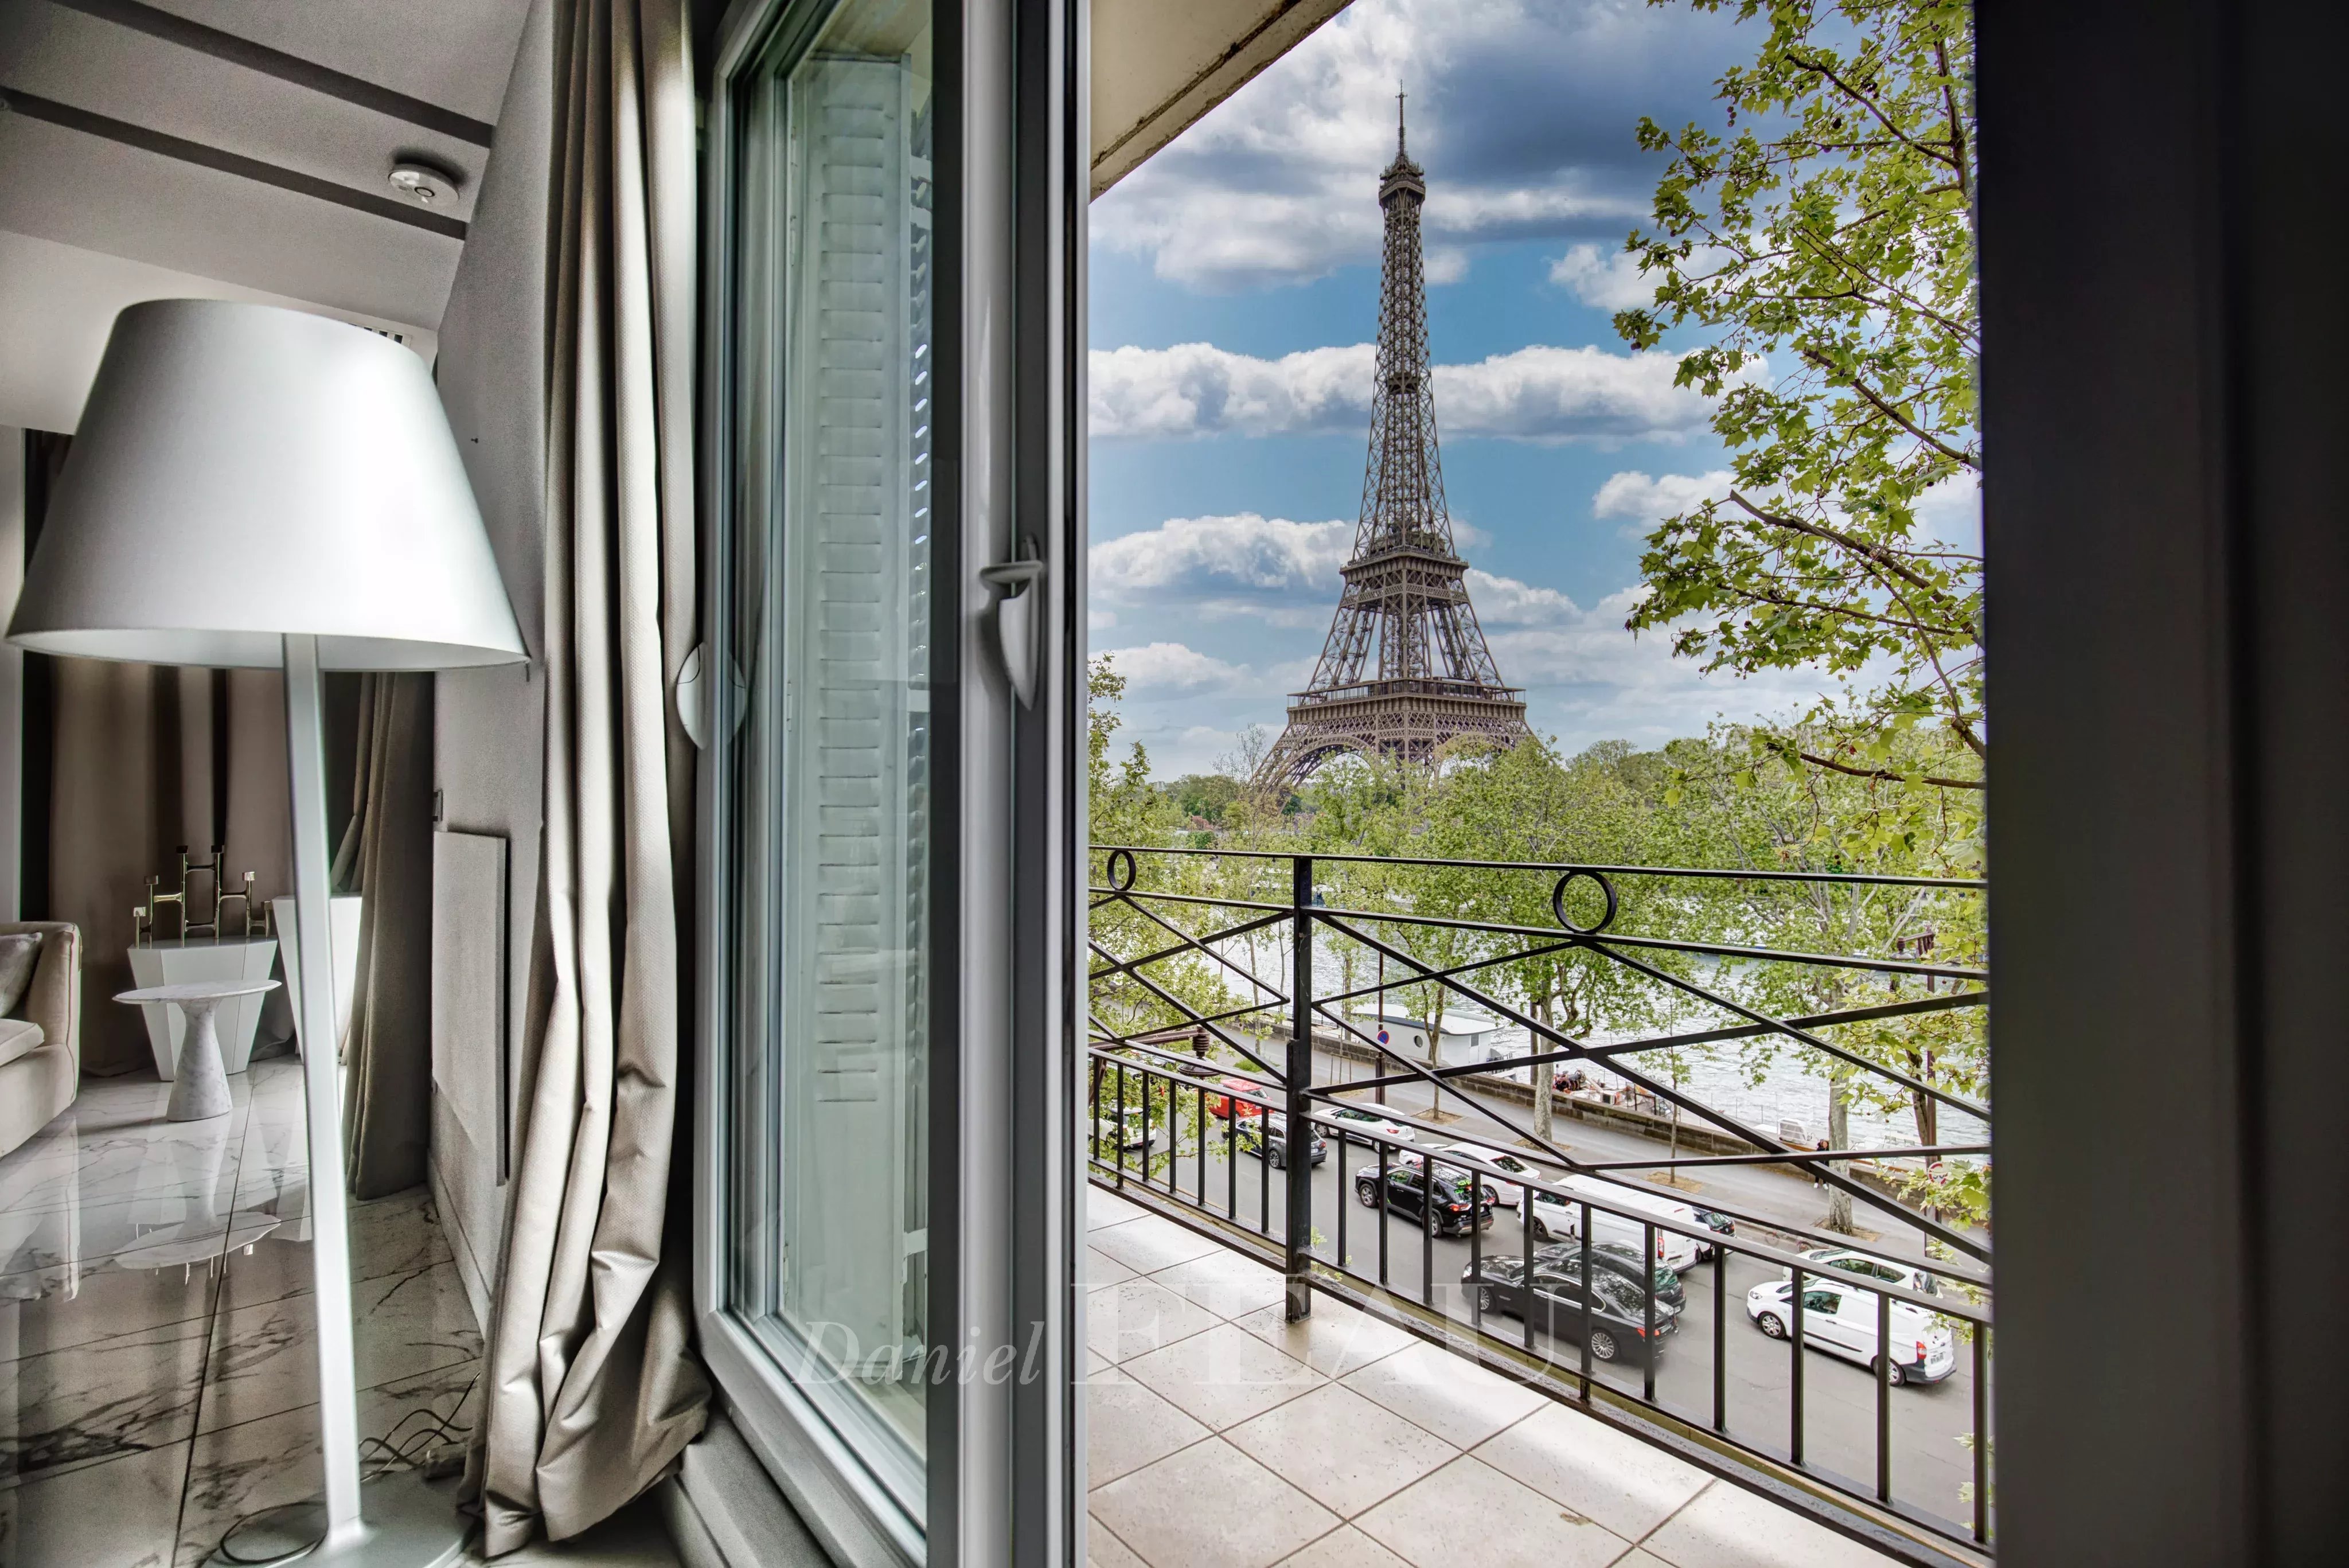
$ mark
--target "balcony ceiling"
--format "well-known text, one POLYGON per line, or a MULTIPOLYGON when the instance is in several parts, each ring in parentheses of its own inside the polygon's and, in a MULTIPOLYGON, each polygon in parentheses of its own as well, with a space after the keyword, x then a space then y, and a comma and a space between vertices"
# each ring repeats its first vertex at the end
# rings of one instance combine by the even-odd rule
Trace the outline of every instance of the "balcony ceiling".
POLYGON ((436 327, 452 279, 529 0, 305 0, 304 5, 260 5, 246 0, 10 0, 0 7, 0 86, 12 111, 0 116, 0 229, 391 322, 436 327), (387 176, 399 155, 419 155, 461 176, 458 197, 447 212, 422 211, 394 193, 387 176))
POLYGON ((1346 0, 1095 0, 1092 11, 1092 195, 1102 193, 1344 7, 1346 0))

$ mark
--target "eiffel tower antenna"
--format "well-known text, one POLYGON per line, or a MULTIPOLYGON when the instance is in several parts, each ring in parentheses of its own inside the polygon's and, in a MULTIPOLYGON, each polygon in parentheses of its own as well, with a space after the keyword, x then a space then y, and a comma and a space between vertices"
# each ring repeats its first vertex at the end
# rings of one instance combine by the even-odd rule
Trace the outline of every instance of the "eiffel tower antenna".
POLYGON ((1393 756, 1424 765, 1445 741, 1475 734, 1505 747, 1529 737, 1521 690, 1504 685, 1470 602, 1445 504, 1433 401, 1420 216, 1426 194, 1424 171, 1404 150, 1403 93, 1398 88, 1398 154, 1381 176, 1379 201, 1385 215, 1381 315, 1365 479, 1353 556, 1342 572, 1345 586, 1313 678, 1289 708, 1288 726, 1261 765, 1257 783, 1295 787, 1331 757, 1349 753, 1393 756))

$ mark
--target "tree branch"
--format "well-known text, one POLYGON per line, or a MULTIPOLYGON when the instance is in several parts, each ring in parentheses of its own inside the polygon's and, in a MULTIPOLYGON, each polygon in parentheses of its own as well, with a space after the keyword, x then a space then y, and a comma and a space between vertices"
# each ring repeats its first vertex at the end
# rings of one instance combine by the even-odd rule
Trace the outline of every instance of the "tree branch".
POLYGON ((1981 465, 1978 459, 1942 441, 1900 413, 1855 375, 1839 372, 1831 359, 1816 350, 1806 348, 1800 350, 1801 356, 1832 378, 1838 378, 1879 413, 1925 444, 1962 466, 1978 471, 1981 465))
POLYGON ((1986 789, 1985 781, 1955 779, 1931 775, 1912 775, 1887 770, 1856 767, 1809 753, 1776 737, 1764 736, 1765 742, 1785 754, 1794 756, 1806 763, 1850 776, 1894 782, 1906 782, 1913 776, 1935 786, 1979 791, 1986 789))

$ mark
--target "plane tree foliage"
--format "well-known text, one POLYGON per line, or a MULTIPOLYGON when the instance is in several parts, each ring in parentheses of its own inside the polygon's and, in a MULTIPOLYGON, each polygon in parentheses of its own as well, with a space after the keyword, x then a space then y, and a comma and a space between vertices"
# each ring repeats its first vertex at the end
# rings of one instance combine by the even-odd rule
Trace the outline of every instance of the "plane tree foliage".
POLYGON ((1730 452, 1729 491, 1663 519, 1648 538, 1630 629, 1668 634, 1677 652, 1738 673, 1800 668, 1841 677, 1847 694, 1795 726, 1754 732, 1755 743, 1795 748, 1816 767, 1929 779, 1942 788, 1980 790, 1987 742, 1982 675, 1982 564, 1971 506, 1982 467, 1975 373, 1981 339, 1971 231, 1976 156, 1970 7, 1961 0, 1681 0, 1759 27, 1757 55, 1718 79, 1723 123, 1671 129, 1643 118, 1638 143, 1667 158, 1648 223, 1626 241, 1654 298, 1615 317, 1619 335, 1643 350, 1701 338, 1679 361, 1678 380, 1716 400, 1712 426, 1730 452), (1956 741, 1955 755, 1892 745, 1891 733, 1923 722, 1956 741))

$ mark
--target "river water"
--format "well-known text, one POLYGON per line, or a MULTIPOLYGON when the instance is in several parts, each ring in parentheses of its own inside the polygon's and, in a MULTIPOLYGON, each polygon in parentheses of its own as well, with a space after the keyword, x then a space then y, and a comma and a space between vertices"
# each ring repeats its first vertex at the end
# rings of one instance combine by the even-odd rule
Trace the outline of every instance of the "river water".
MULTIPOLYGON (((1804 1059, 1808 1054, 1791 1041, 1743 1040, 1681 1049, 1679 1064, 1685 1103, 1701 1103, 1772 1134, 1783 1121, 1799 1121, 1815 1140, 1826 1135, 1829 1090, 1826 1076, 1804 1059)), ((1901 1096, 1889 1109, 1854 1101, 1848 1108, 1849 1145, 1857 1149, 1912 1147, 1920 1141, 1905 1093, 1890 1081, 1871 1076, 1873 1083, 1901 1096)), ((1237 967, 1284 990, 1289 969, 1284 943, 1260 938, 1252 954, 1244 940, 1218 944, 1218 950, 1237 967)), ((1476 1039, 1473 1053, 1466 1036, 1446 1034, 1444 1062, 1530 1054, 1529 1031, 1503 1024, 1476 1039)), ((1315 954, 1316 992, 1328 996, 1378 983, 1376 964, 1356 958, 1350 979, 1342 955, 1323 951, 1315 954)), ((1990 1127, 1982 1119, 1944 1105, 1938 1131, 1943 1146, 1987 1144, 1990 1127)), ((1391 1044, 1423 1061, 1425 1053, 1410 1049, 1413 1026, 1403 1023, 1403 994, 1395 984, 1403 966, 1387 965, 1391 1044)), ((1692 1003, 1689 1016, 1665 1033, 1685 1033, 1744 1022, 1706 1003, 1692 1003)), ((1655 1082, 1670 1085, 1672 1068, 1661 1052, 1631 1059, 1637 1069, 1655 1082)), ((1374 1002, 1366 996, 1345 1005, 1355 1025, 1375 1033, 1374 1002)), ((1447 1022, 1455 1026, 1480 1011, 1454 992, 1446 1005, 1447 1022)), ((1599 1031, 1587 1036, 1596 1045, 1640 1036, 1599 1031)), ((1602 1086, 1620 1084, 1621 1075, 1590 1068, 1602 1086)), ((1528 1069, 1519 1067, 1506 1075, 1526 1082, 1528 1069)), ((1696 1119, 1684 1105, 1683 1120, 1696 1119)))

